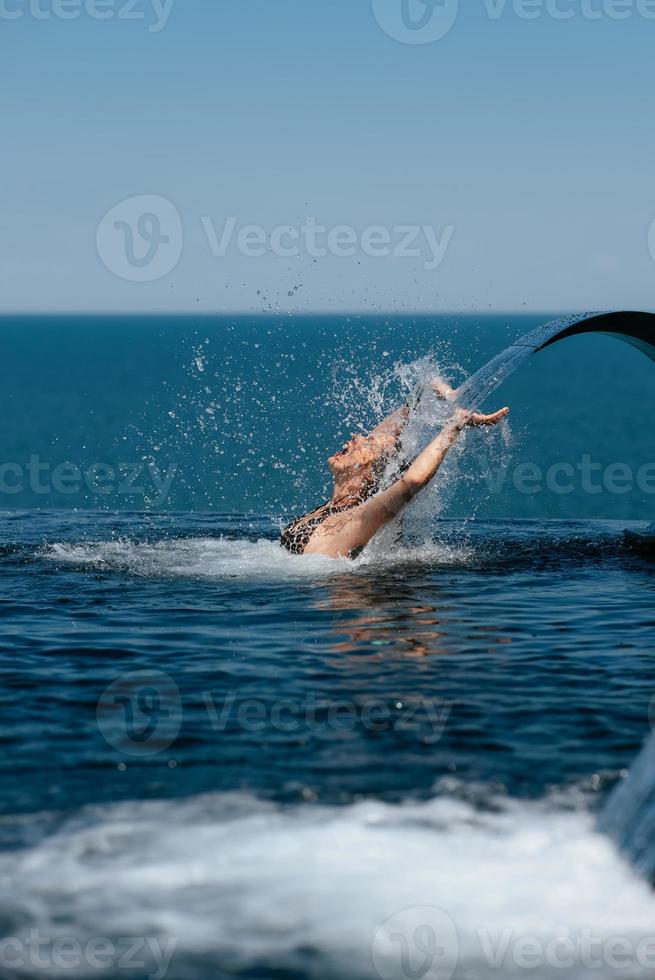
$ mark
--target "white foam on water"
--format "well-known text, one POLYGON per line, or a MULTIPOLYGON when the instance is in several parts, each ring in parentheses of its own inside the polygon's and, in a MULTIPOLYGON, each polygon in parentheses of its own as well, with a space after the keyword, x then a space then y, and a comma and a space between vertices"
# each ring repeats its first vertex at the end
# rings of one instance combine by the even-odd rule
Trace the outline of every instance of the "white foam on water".
POLYGON ((220 969, 272 968, 297 968, 293 976, 438 980, 513 976, 585 978, 652 977, 653 942, 639 950, 638 943, 655 935, 655 898, 618 855, 609 839, 597 832, 589 811, 559 808, 553 803, 504 802, 495 809, 480 811, 468 803, 445 797, 397 806, 367 801, 340 808, 304 804, 285 810, 248 797, 220 794, 179 801, 133 802, 86 810, 31 849, 0 855, 0 897, 3 909, 12 909, 15 936, 26 936, 31 927, 48 936, 150 937, 175 943, 170 977, 221 976, 220 969), (437 929, 438 962, 423 969, 426 931, 437 929))
POLYGON ((277 582, 290 580, 309 580, 347 573, 355 574, 406 563, 451 564, 467 560, 472 552, 464 545, 453 546, 436 542, 428 542, 418 547, 404 547, 394 544, 392 551, 372 544, 357 561, 331 559, 320 555, 293 556, 276 541, 260 540, 256 542, 218 538, 192 538, 188 539, 170 539, 153 542, 139 542, 128 539, 75 543, 56 543, 41 550, 40 555, 46 559, 83 568, 126 573, 149 577, 183 577, 220 580, 237 579, 277 582))
POLYGON ((140 542, 127 539, 69 544, 59 543, 50 546, 41 553, 45 558, 68 564, 106 571, 122 572, 149 577, 185 577, 205 579, 240 579, 257 580, 304 579, 333 574, 350 563, 339 562, 320 556, 297 557, 292 555, 276 542, 261 540, 256 542, 218 538, 190 538, 186 539, 169 539, 152 542, 140 542))

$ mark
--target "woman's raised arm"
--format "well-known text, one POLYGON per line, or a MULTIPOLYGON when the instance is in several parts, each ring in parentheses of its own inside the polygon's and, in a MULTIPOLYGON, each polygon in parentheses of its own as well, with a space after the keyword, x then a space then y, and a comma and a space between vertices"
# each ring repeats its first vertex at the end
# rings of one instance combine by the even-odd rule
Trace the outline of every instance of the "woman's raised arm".
MULTIPOLYGON (((403 406, 384 420, 374 429, 370 433, 371 436, 391 436, 397 439, 410 418, 410 405, 407 401, 403 406)), ((450 400, 455 398, 457 393, 449 384, 441 379, 434 379, 429 383, 439 399, 450 400)))
POLYGON ((313 535, 306 549, 305 554, 323 554, 333 558, 349 556, 353 551, 366 545, 377 531, 395 518, 401 511, 432 479, 440 467, 448 451, 457 439, 461 431, 466 427, 495 425, 508 415, 509 408, 504 408, 490 416, 459 409, 438 435, 421 453, 402 476, 390 487, 351 511, 329 518, 313 535))

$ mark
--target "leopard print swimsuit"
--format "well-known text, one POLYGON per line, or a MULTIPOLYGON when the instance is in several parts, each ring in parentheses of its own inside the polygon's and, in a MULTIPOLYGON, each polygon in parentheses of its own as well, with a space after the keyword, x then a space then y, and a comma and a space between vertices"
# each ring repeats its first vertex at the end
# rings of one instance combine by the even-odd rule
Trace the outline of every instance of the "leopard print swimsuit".
POLYGON ((312 511, 296 519, 281 533, 281 545, 294 555, 303 555, 311 537, 316 529, 330 517, 353 509, 360 505, 361 501, 343 506, 339 506, 329 503, 323 504, 312 511))
MULTIPOLYGON (((366 493, 362 498, 351 503, 339 506, 331 503, 324 503, 310 512, 296 519, 285 528, 281 536, 281 545, 294 555, 303 555, 313 533, 330 517, 356 508, 370 498, 366 493)), ((392 477, 386 482, 390 485, 400 478, 410 466, 410 461, 405 461, 398 468, 392 477)), ((364 545, 352 551, 348 557, 352 559, 357 558, 364 549, 364 545)))

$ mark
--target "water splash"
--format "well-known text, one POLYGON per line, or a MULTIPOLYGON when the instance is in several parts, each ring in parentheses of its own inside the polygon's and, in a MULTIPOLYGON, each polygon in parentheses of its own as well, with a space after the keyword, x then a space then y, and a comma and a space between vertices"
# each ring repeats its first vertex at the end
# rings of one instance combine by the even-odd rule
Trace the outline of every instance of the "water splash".
POLYGON ((93 570, 124 573, 137 576, 160 578, 181 578, 278 582, 318 578, 340 572, 350 564, 345 559, 337 562, 322 556, 309 556, 303 560, 291 555, 276 542, 261 540, 256 542, 221 538, 188 538, 143 542, 126 539, 107 541, 76 543, 57 543, 44 549, 41 554, 45 559, 93 570))
POLYGON ((368 551, 354 562, 345 559, 335 560, 320 555, 294 556, 281 547, 277 541, 195 537, 191 538, 172 538, 155 541, 138 541, 127 537, 116 540, 71 543, 59 542, 40 549, 38 557, 59 564, 96 571, 150 578, 180 578, 221 581, 258 581, 272 585, 303 581, 314 581, 345 574, 366 575, 388 569, 395 565, 460 565, 471 560, 474 551, 466 545, 428 542, 421 546, 398 546, 391 551, 381 550, 368 551))
MULTIPOLYGON (((313 328, 312 337, 294 336, 292 344, 278 323, 263 332, 258 324, 225 324, 220 328, 231 333, 229 345, 202 332, 182 350, 189 383, 180 391, 163 381, 160 396, 135 424, 145 459, 177 464, 176 485, 195 500, 198 509, 218 511, 228 495, 233 500, 237 486, 244 513, 268 511, 279 516, 280 525, 331 495, 331 483, 325 460, 352 431, 367 432, 433 376, 444 376, 461 385, 459 403, 476 408, 534 352, 566 336, 593 330, 615 334, 655 353, 652 315, 627 314, 567 316, 537 329, 509 347, 467 380, 443 343, 432 357, 419 356, 409 340, 402 362, 396 362, 382 340, 373 335, 355 354, 352 341, 344 347, 344 333, 326 326, 313 328), (325 377, 333 379, 326 398, 325 377), (304 355, 315 352, 307 363, 304 355)), ((476 481, 476 488, 498 469, 500 438, 469 432, 450 455, 437 481, 413 508, 404 523, 406 533, 414 517, 425 524, 443 513, 458 484, 476 481)), ((419 452, 443 424, 444 416, 435 398, 427 394, 405 433, 406 453, 419 452)), ((489 495, 475 493, 475 511, 489 495)), ((504 430, 504 454, 508 451, 509 432, 504 430)))

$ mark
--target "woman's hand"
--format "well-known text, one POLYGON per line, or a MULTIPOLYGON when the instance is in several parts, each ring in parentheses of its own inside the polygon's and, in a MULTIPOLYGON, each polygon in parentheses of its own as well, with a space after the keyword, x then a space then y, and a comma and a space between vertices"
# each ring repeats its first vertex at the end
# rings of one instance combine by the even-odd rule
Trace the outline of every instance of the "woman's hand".
POLYGON ((492 426, 497 424, 509 414, 509 408, 506 407, 496 412, 488 415, 481 414, 470 410, 460 409, 455 413, 455 418, 457 422, 462 428, 469 427, 479 427, 492 426))
POLYGON ((439 399, 451 401, 456 397, 457 393, 447 382, 439 378, 435 378, 430 383, 432 388, 439 399))

